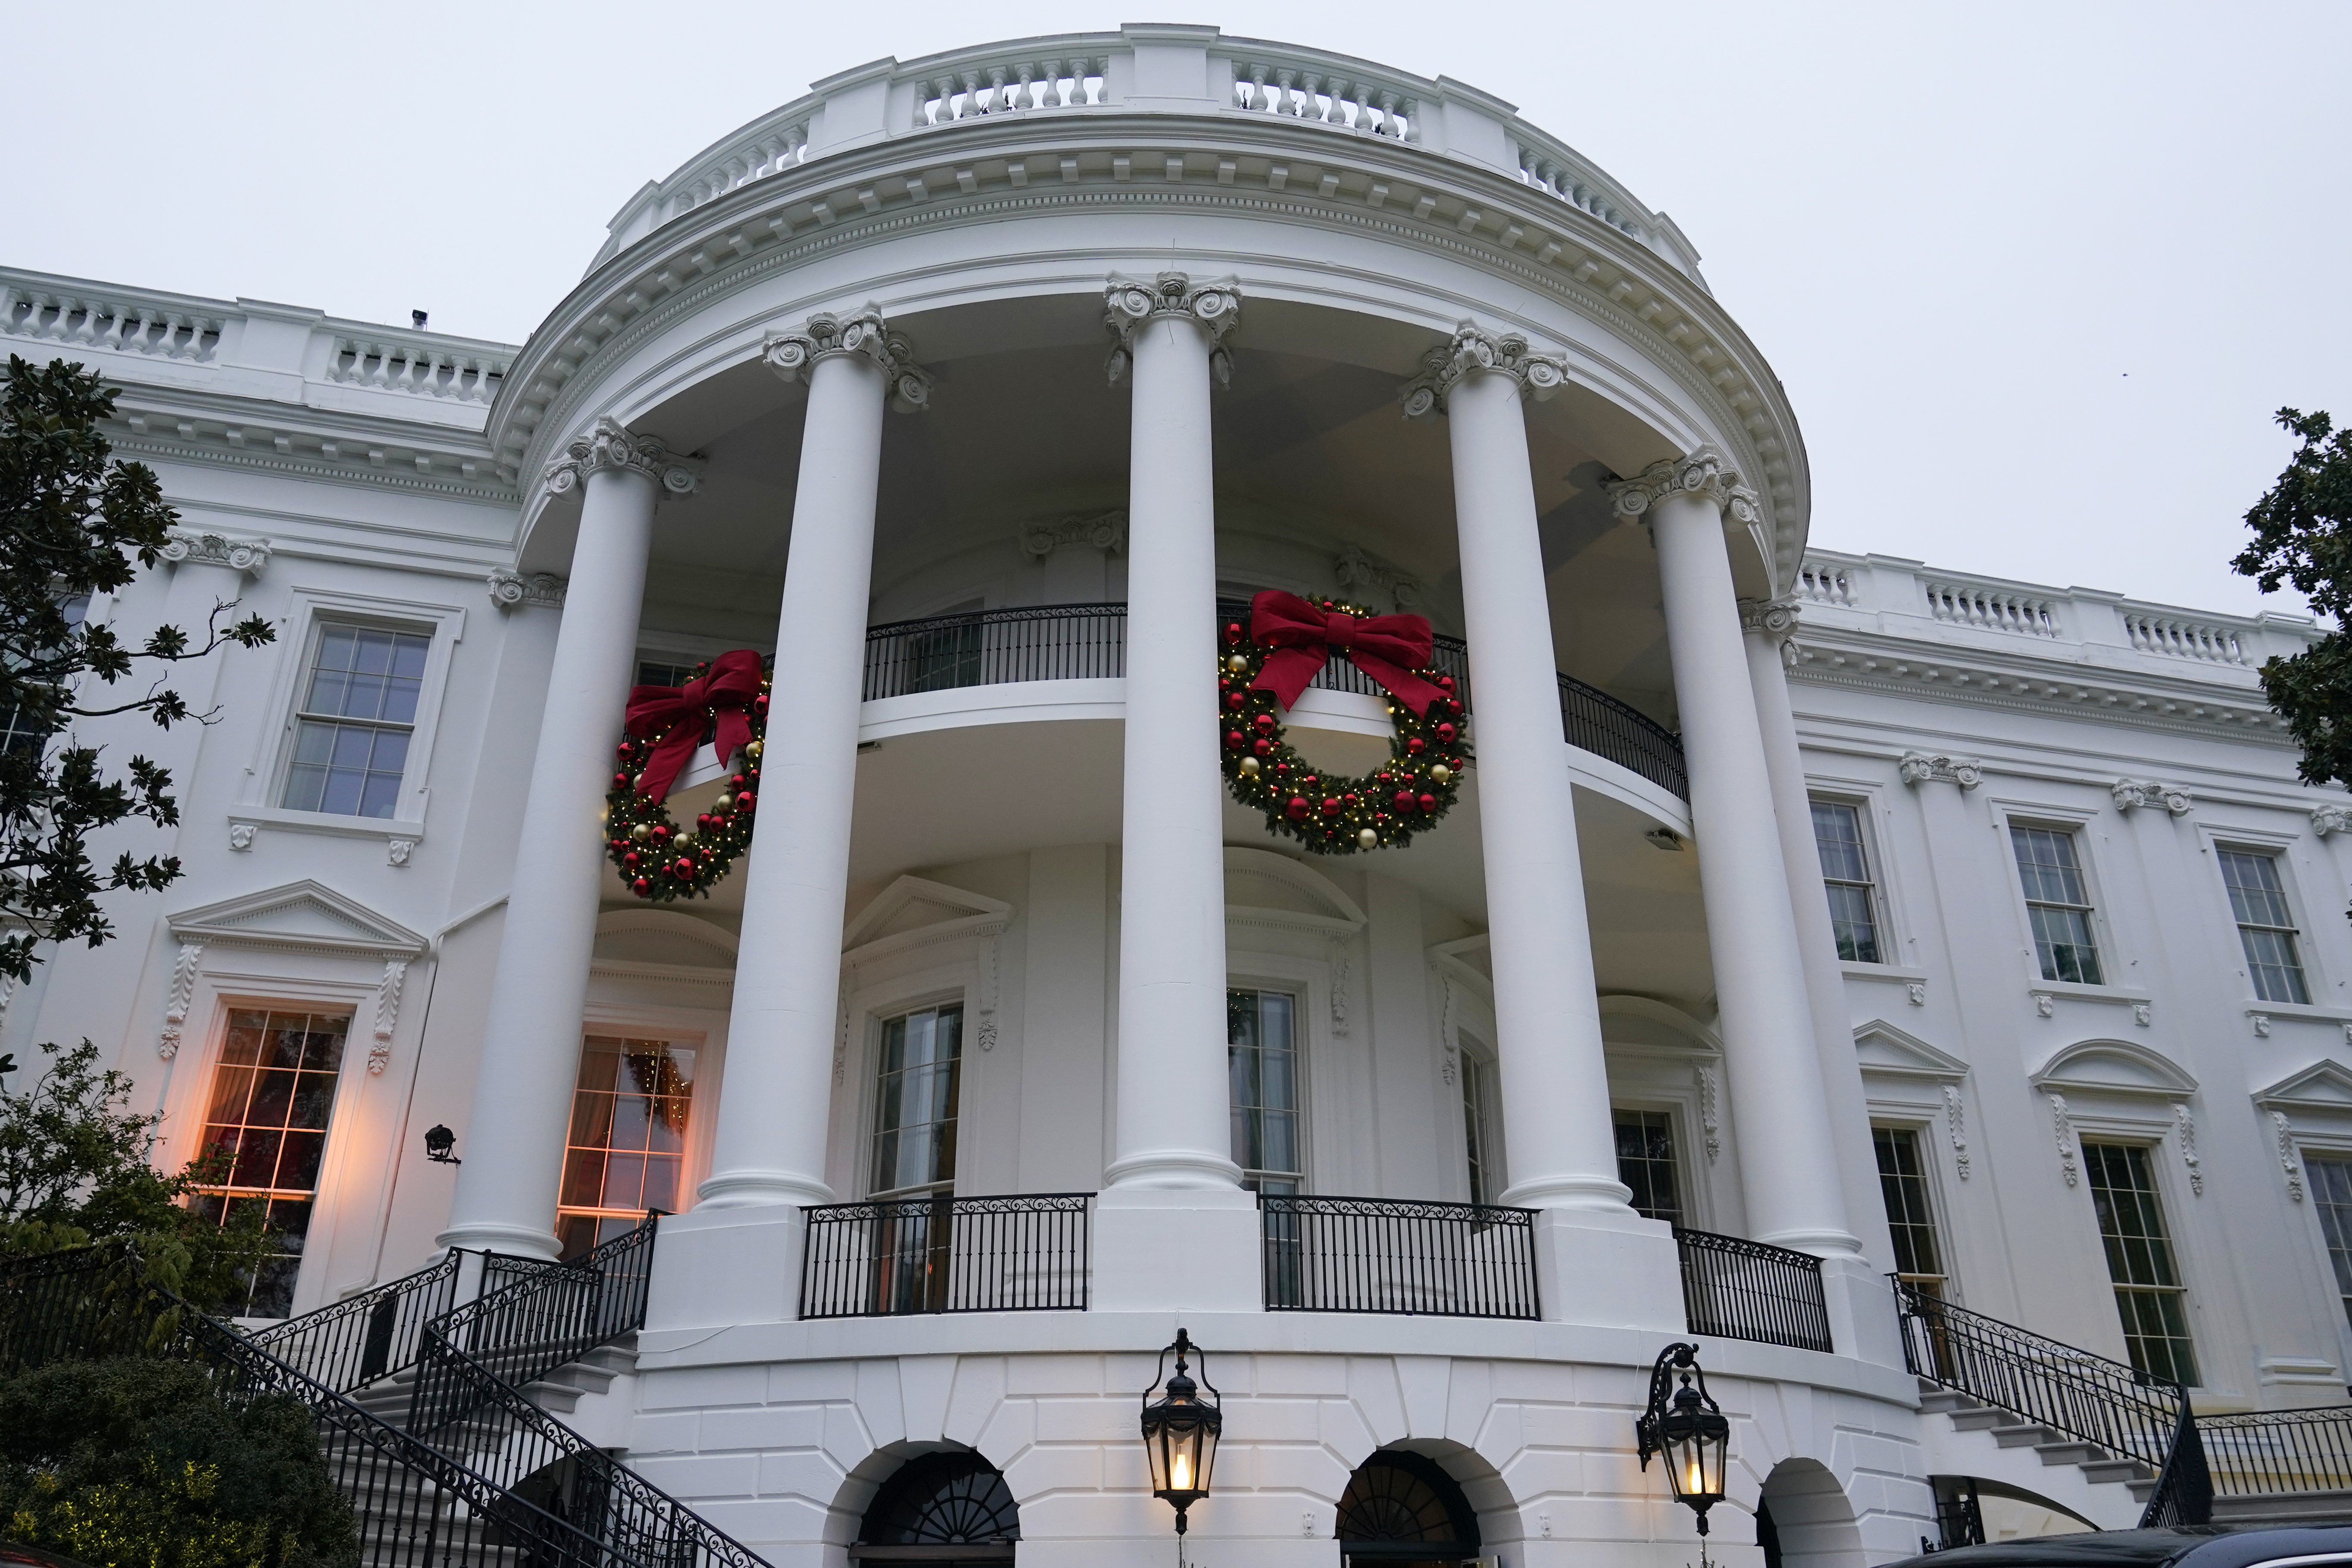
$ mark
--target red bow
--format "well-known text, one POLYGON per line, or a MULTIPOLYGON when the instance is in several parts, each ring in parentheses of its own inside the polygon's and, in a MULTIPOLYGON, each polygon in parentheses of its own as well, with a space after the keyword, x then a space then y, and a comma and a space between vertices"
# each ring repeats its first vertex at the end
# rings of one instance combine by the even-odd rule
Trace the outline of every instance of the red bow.
POLYGON ((625 722, 626 732, 642 739, 658 739, 636 783, 637 791, 657 804, 664 800, 677 776, 699 749, 707 724, 715 720, 714 749, 723 763, 751 739, 748 712, 761 693, 761 658, 754 650, 740 649, 719 655, 709 663, 704 675, 679 687, 635 686, 630 691, 625 722))
POLYGON ((1256 642, 1272 649, 1252 686, 1273 692, 1279 705, 1288 709, 1337 650, 1418 716, 1425 715, 1429 703, 1446 693, 1412 672, 1429 664, 1433 650, 1433 631, 1427 619, 1410 615, 1361 617, 1343 612, 1327 612, 1297 595, 1271 589, 1256 595, 1252 603, 1252 636, 1256 642))

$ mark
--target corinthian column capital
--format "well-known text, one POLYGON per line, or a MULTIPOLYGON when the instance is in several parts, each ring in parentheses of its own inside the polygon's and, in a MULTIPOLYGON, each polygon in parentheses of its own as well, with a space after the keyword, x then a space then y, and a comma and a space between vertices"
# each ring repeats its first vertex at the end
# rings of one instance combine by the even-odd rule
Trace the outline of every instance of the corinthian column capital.
POLYGON ((1465 320, 1447 343, 1424 354, 1422 371, 1399 390, 1405 417, 1426 418, 1444 410, 1452 390, 1466 376, 1480 371, 1508 375, 1517 384, 1522 395, 1545 400, 1565 382, 1564 361, 1533 352, 1528 340, 1520 333, 1496 333, 1465 320))
POLYGON ((1783 637, 1794 634, 1799 625, 1801 615, 1799 603, 1792 596, 1767 600, 1741 599, 1738 603, 1743 630, 1783 637))
POLYGON ((1152 320, 1167 318, 1183 319, 1203 329, 1209 340, 1211 369, 1220 386, 1230 385, 1231 362, 1223 340, 1238 325, 1242 294, 1232 282, 1194 283, 1186 273, 1163 272, 1150 283, 1114 279, 1106 286, 1106 325, 1117 341, 1106 366, 1109 383, 1117 385, 1125 376, 1131 363, 1131 346, 1135 332, 1152 320))
POLYGON ((1607 486, 1618 515, 1629 521, 1641 521, 1660 501, 1675 496, 1696 495, 1714 500, 1728 518, 1743 525, 1754 523, 1760 515, 1758 494, 1743 484, 1736 469, 1712 447, 1701 447, 1683 458, 1653 463, 1633 479, 1613 481, 1607 486))
POLYGON ((863 358, 883 372, 890 390, 891 407, 901 413, 919 412, 927 407, 933 378, 914 361, 912 346, 904 335, 891 331, 877 305, 869 304, 847 317, 823 312, 812 316, 799 331, 771 334, 764 346, 763 358, 780 376, 807 384, 815 363, 830 357, 853 355, 863 358))
POLYGON ((637 435, 610 417, 599 416, 588 431, 574 438, 545 471, 544 483, 550 494, 562 494, 583 483, 590 474, 605 469, 636 471, 655 480, 665 492, 679 498, 692 493, 699 483, 700 463, 672 453, 658 437, 637 435))

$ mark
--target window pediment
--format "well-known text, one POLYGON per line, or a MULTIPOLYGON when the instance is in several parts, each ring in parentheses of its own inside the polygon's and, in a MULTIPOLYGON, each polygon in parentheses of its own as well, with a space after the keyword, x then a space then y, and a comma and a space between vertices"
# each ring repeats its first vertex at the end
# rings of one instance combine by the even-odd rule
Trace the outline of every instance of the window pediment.
POLYGON ((2252 1095, 2255 1104, 2269 1109, 2341 1117, 2352 1115, 2352 1071, 2335 1062, 2323 1059, 2252 1095))
POLYGON ((172 932, 183 943, 225 944, 327 952, 362 953, 406 959, 421 957, 430 949, 428 939, 384 918, 316 880, 303 880, 175 913, 168 918, 172 932))
POLYGON ((2079 1042, 2058 1050, 2032 1079, 2036 1088, 2051 1093, 2103 1092, 2106 1094, 2182 1100, 2196 1093, 2198 1083, 2184 1068, 2149 1048, 2126 1041, 2107 1039, 2079 1042))
POLYGON ((1003 932, 1014 912, 1008 902, 913 876, 902 876, 878 895, 847 926, 844 937, 844 954, 860 961, 891 951, 958 937, 992 937, 1003 932))
POLYGON ((1968 1077, 1968 1063, 1882 1019, 1874 1019, 1854 1029, 1854 1042, 1858 1064, 1864 1074, 1958 1084, 1968 1077))

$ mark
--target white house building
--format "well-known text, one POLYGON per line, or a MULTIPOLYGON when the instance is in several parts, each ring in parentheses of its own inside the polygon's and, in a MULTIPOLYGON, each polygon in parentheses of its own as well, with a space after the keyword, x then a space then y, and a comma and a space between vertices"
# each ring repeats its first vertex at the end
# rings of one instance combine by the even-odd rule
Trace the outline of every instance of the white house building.
POLYGON ((185 863, 174 888, 110 903, 120 941, 53 953, 6 1002, 0 1047, 90 1037, 163 1118, 160 1163, 232 1150, 229 1199, 269 1202, 285 1256, 254 1283, 254 1321, 356 1300, 451 1250, 575 1258, 659 1209, 647 1304, 560 1419, 768 1563, 1162 1563, 1175 1552, 1137 1431, 1139 1399, 1181 1326, 1223 1397, 1222 1446, 1186 1549, 1211 1568, 1414 1562, 1685 1563, 1693 1521, 1633 1443, 1658 1352, 1691 1338, 1732 1432, 1710 1552, 1727 1563, 1887 1562, 1959 1517, 2129 1524, 2159 1468, 2144 1449, 1970 1398, 1956 1345, 2077 1346, 2215 1418, 2342 1403, 2352 1343, 2352 954, 2343 794, 2306 788, 2254 671, 2316 630, 1808 549, 1810 473, 1794 411, 1674 223, 1490 94, 1334 54, 1187 26, 1134 26, 857 67, 725 138, 631 198, 579 283, 519 349, 273 305, 0 270, 0 341, 17 355, 79 360, 121 388, 115 449, 155 468, 184 524, 165 564, 86 613, 131 637, 233 600, 280 629, 183 685, 211 725, 89 732, 173 769, 182 822, 121 840, 185 863), (1462 724, 1408 756, 1401 702, 1340 656, 1278 713, 1241 679, 1265 590, 1426 619, 1462 724), (681 833, 631 834, 643 747, 616 758, 632 686, 676 687, 733 649, 773 658, 755 749, 688 759, 662 808, 681 833), (1274 774, 1285 724, 1308 776, 1282 832, 1243 798, 1274 774))

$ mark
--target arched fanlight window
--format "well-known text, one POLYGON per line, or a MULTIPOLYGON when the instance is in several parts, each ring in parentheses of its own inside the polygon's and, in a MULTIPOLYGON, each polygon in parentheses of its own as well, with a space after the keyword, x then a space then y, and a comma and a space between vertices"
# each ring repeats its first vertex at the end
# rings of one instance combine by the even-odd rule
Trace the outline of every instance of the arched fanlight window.
POLYGON ((881 1487, 863 1521, 857 1543, 849 1550, 852 1561, 874 1563, 921 1562, 935 1568, 964 1568, 1013 1563, 1019 1533, 1018 1509, 999 1471, 979 1454, 967 1451, 928 1454, 908 1461, 881 1487), (941 1548, 964 1548, 951 1555, 941 1555, 941 1548))
POLYGON ((1356 1470, 1339 1505, 1337 1534, 1349 1565, 1379 1563, 1384 1568, 1453 1568, 1480 1556, 1480 1536, 1475 1513, 1459 1486, 1433 1460, 1405 1450, 1381 1450, 1356 1470))

